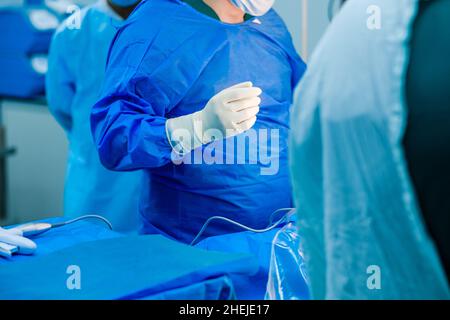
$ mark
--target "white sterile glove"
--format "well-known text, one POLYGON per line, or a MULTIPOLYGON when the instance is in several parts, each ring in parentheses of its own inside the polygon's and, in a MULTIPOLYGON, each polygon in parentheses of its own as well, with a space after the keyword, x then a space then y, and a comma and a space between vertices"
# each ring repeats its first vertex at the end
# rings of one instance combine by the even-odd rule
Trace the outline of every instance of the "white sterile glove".
POLYGON ((32 254, 36 249, 36 244, 32 241, 22 236, 20 236, 8 231, 8 230, 1 227, 0 228, 0 242, 1 242, 14 246, 18 247, 18 252, 22 254, 32 254))
POLYGON ((166 131, 170 144, 176 152, 184 154, 189 152, 203 145, 211 142, 219 137, 224 138, 235 136, 252 128, 256 121, 261 101, 259 97, 263 91, 260 88, 254 87, 251 82, 244 82, 225 89, 210 99, 204 109, 195 113, 167 120, 166 125, 166 131))

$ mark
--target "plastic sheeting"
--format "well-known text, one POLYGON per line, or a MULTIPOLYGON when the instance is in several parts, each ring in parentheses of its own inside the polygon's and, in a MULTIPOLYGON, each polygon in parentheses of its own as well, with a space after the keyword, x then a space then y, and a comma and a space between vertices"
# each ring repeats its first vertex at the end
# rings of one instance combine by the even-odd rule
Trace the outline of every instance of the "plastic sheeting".
POLYGON ((303 254, 301 251, 299 234, 294 222, 292 222, 279 229, 273 240, 270 263, 269 276, 267 286, 266 299, 271 300, 309 300, 309 292, 307 284, 307 274, 303 254))
POLYGON ((299 88, 291 120, 291 165, 295 199, 298 210, 298 225, 313 299, 449 299, 448 284, 433 243, 425 230, 404 159, 402 143, 406 119, 403 91, 409 53, 408 46, 412 24, 417 10, 417 0, 359 0, 348 2, 334 21, 315 52, 308 71, 299 88))

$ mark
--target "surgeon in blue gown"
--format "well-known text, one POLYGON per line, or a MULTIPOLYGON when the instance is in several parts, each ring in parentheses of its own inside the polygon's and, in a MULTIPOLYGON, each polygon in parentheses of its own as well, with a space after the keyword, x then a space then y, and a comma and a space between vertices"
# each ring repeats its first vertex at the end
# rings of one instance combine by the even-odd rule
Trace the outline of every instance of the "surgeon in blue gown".
POLYGON ((107 55, 110 44, 117 30, 139 1, 135 0, 99 0, 98 2, 75 13, 64 22, 54 36, 49 53, 49 68, 46 80, 47 97, 49 108, 52 114, 65 131, 69 141, 69 150, 64 199, 64 213, 66 217, 71 218, 93 213, 102 215, 110 220, 116 231, 135 232, 139 229, 138 206, 142 173, 138 172, 119 173, 108 170, 101 164, 91 134, 89 122, 91 108, 98 97, 103 79, 107 55))
MULTIPOLYGON (((269 224, 271 213, 280 208, 292 207, 292 203, 287 160, 287 137, 289 130, 289 112, 294 89, 304 73, 306 66, 294 49, 291 37, 283 21, 271 7, 274 1, 232 1, 228 0, 210 1, 153 0, 142 2, 118 32, 110 49, 103 91, 99 100, 93 107, 91 118, 92 131, 102 163, 109 169, 120 171, 145 170, 144 192, 140 202, 140 211, 144 224, 143 233, 158 233, 189 244, 209 217, 216 215, 224 216, 254 228, 265 228, 269 224), (232 159, 231 163, 218 161, 213 163, 186 161, 180 164, 172 159, 180 153, 172 139, 171 128, 173 124, 187 130, 189 125, 182 125, 195 114, 209 112, 220 96, 236 84, 243 86, 238 93, 255 92, 256 87, 260 89, 259 104, 250 109, 259 111, 249 127, 257 133, 268 131, 257 143, 247 143, 248 154, 240 157, 236 148, 225 148, 235 144, 242 132, 213 141, 197 144, 183 156, 185 160, 198 152, 207 152, 212 146, 218 158, 232 159), (262 161, 250 162, 248 153, 267 151, 272 164, 262 161), (276 170, 264 170, 275 163, 276 170)), ((213 222, 205 231, 203 238, 231 234, 241 230, 225 222, 213 222)), ((235 250, 232 237, 224 246, 207 245, 211 249, 235 250)), ((260 250, 270 252, 270 244, 273 234, 269 233, 262 249, 248 249, 255 253, 260 250)), ((265 259, 264 264, 268 266, 269 260, 265 259)))

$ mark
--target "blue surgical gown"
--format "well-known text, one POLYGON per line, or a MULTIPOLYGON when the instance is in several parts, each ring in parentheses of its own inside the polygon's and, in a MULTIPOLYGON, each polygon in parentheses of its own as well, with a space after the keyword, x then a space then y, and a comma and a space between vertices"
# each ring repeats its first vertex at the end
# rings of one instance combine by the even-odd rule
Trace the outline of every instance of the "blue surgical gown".
POLYGON ((80 13, 76 13, 63 23, 54 36, 50 49, 49 60, 49 68, 46 80, 47 98, 50 111, 66 132, 69 142, 69 150, 64 199, 64 215, 70 218, 93 213, 99 214, 109 219, 117 231, 131 232, 139 230, 139 222, 138 205, 142 172, 119 173, 108 170, 101 163, 91 134, 89 122, 91 108, 98 97, 104 76, 108 49, 118 27, 122 22, 118 16, 107 6, 106 1, 102 0, 94 5, 83 9, 80 13))
MULTIPOLYGON (((153 0, 142 2, 116 36, 110 50, 104 87, 101 97, 92 110, 91 125, 101 160, 109 169, 124 171, 145 169, 144 189, 140 207, 146 233, 161 233, 181 241, 190 242, 209 216, 222 215, 256 228, 266 227, 272 212, 279 208, 292 206, 287 159, 287 137, 289 129, 289 112, 294 88, 304 72, 305 65, 294 49, 291 37, 285 25, 276 12, 272 10, 265 16, 236 25, 223 23, 202 14, 180 0, 153 0), (171 148, 166 136, 165 125, 167 119, 193 113, 202 109, 215 94, 228 87, 243 81, 251 81, 263 90, 261 107, 255 129, 278 129, 279 139, 271 141, 271 132, 260 140, 261 149, 279 149, 279 153, 269 154, 271 163, 258 160, 254 165, 248 161, 243 164, 184 164, 176 165, 171 160, 171 148), (261 170, 270 166, 275 169, 261 175, 261 170)), ((209 236, 232 232, 237 230, 228 224, 219 222, 210 224, 204 235, 209 236)), ((218 141, 214 147, 218 155, 236 160, 236 151, 223 147, 237 138, 231 138, 224 141, 218 141)), ((258 144, 251 144, 248 148, 258 148, 258 144)))
POLYGON ((361 0, 348 2, 333 22, 313 55, 309 69, 298 89, 292 113, 292 132, 290 146, 292 178, 298 215, 298 226, 311 292, 313 299, 449 299, 449 287, 433 242, 424 226, 404 157, 402 142, 407 119, 404 92, 405 76, 408 65, 411 28, 416 15, 418 0, 361 0), (381 21, 380 29, 377 20, 381 21))

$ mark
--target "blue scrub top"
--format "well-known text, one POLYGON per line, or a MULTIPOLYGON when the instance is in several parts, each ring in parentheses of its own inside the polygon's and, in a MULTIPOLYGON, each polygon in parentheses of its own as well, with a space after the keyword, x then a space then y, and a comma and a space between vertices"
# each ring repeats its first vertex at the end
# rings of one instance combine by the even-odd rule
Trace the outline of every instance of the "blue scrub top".
MULTIPOLYGON (((289 128, 289 109, 292 102, 293 90, 307 68, 294 49, 291 37, 284 23, 273 9, 264 16, 234 25, 221 22, 202 14, 180 0, 153 0, 142 2, 116 36, 110 50, 103 92, 100 99, 92 109, 91 126, 102 163, 110 169, 123 171, 145 169, 146 179, 140 210, 145 226, 145 232, 158 232, 189 243, 206 220, 213 215, 222 215, 256 228, 266 227, 271 213, 279 208, 292 206, 287 160, 287 139, 289 128), (254 128, 269 130, 266 138, 260 129, 260 143, 251 143, 247 146, 250 151, 266 154, 267 149, 278 149, 279 154, 270 154, 269 163, 259 156, 255 164, 249 162, 249 154, 241 156, 225 146, 237 143, 237 137, 227 139, 199 149, 194 152, 211 151, 220 159, 232 159, 234 164, 176 164, 171 161, 172 150, 166 137, 165 124, 167 119, 193 113, 204 108, 211 97, 226 88, 243 81, 251 81, 263 90, 261 108, 254 128), (273 166, 272 175, 262 174, 262 170, 273 166), (279 138, 271 139, 272 129, 278 130, 279 138), (238 159, 246 164, 236 164, 238 159)), ((213 223, 203 235, 208 236, 236 231, 229 224, 213 223)))

